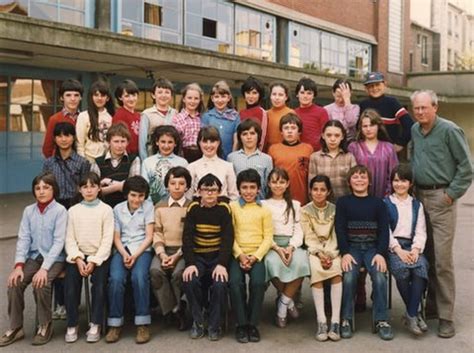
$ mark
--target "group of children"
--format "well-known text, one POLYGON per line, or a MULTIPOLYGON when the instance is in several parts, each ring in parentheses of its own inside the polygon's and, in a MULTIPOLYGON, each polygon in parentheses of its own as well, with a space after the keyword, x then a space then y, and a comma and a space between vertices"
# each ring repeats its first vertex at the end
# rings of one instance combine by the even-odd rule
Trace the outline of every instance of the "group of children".
MULTIPOLYGON (((277 290, 275 324, 282 329, 300 315, 295 301, 305 277, 309 277, 317 315, 316 340, 351 338, 357 279, 363 266, 372 278, 375 328, 382 339, 393 339, 387 309, 387 268, 391 269, 407 309, 404 317, 409 331, 419 336, 427 328, 419 313, 419 303, 427 282, 427 262, 422 254, 427 235, 422 205, 408 194, 414 181, 409 167, 397 163, 404 141, 388 134, 377 110, 368 108, 361 112, 350 100, 351 82, 336 80, 333 90, 335 102, 325 109, 313 104, 317 85, 309 78, 300 79, 295 92, 301 106, 293 111, 286 105, 290 91, 282 81, 270 84, 271 108, 266 112, 262 107, 264 84, 250 76, 241 87, 247 106, 239 113, 235 110, 229 86, 222 80, 212 87, 207 113, 203 111, 203 91, 196 83, 185 86, 178 113, 170 106, 174 91, 172 83, 165 79, 156 80, 152 92, 155 105, 140 114, 135 111, 139 88, 130 80, 123 81, 114 92, 120 108, 115 112, 108 86, 98 81, 90 87, 87 111, 77 114, 83 87, 75 80, 64 81, 60 94, 65 108, 49 120, 43 152, 47 158, 42 173, 33 180, 32 190, 37 202, 25 209, 20 228, 14 269, 8 280, 10 328, 0 339, 1 347, 23 338, 23 291, 31 282, 38 305, 38 329, 33 344, 45 344, 52 336, 51 293, 54 281, 56 304, 64 307, 67 320, 66 343, 78 340, 78 309, 83 278, 92 277, 92 305, 87 342, 98 342, 106 314, 108 330, 105 340, 110 343, 119 341, 124 320, 124 301, 128 276, 131 280, 138 344, 150 340, 150 292, 156 296, 163 315, 174 320, 180 330, 187 329, 186 311, 192 313, 191 339, 207 335, 212 342, 220 339, 229 296, 236 323, 235 338, 240 343, 260 341, 259 325, 264 294, 270 281, 277 290), (332 306, 330 322, 326 320, 324 282, 330 280, 326 290, 332 306), (250 278, 247 292, 246 275, 250 278)), ((370 102, 384 97, 382 89, 377 89, 370 102)), ((369 77, 367 86, 384 84, 369 77)), ((405 119, 404 110, 398 110, 396 119, 405 119)))

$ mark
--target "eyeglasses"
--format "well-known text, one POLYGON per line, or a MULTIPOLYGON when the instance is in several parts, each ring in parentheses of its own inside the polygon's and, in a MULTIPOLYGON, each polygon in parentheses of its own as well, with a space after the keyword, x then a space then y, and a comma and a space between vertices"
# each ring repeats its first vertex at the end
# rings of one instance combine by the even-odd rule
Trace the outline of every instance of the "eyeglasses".
POLYGON ((198 190, 200 190, 200 192, 202 192, 206 193, 211 194, 219 192, 219 189, 218 188, 210 187, 211 188, 207 187, 202 187, 198 190))

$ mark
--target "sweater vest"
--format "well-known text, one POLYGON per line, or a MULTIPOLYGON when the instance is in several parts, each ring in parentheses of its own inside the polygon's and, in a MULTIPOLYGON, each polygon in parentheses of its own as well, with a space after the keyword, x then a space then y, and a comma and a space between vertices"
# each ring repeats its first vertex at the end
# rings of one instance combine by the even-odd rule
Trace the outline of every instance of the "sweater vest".
MULTIPOLYGON (((389 197, 385 197, 384 201, 387 206, 388 211, 389 215, 389 219, 390 229, 394 231, 398 222, 398 211, 396 205, 391 201, 389 197)), ((411 234, 411 238, 414 237, 417 221, 420 206, 420 202, 414 198, 412 200, 412 217, 411 234)))

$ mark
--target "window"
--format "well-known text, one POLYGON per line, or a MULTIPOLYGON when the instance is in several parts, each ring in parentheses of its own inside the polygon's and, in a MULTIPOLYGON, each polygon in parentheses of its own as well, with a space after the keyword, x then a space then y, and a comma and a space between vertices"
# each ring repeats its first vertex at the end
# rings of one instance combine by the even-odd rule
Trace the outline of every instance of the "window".
POLYGON ((360 42, 357 42, 352 40, 348 40, 348 56, 349 76, 360 79, 364 78, 370 69, 371 45, 360 42))
POLYGON ((452 13, 450 12, 448 12, 448 35, 452 35, 452 13))
POLYGON ((289 65, 298 67, 302 67, 307 69, 320 70, 321 68, 320 48, 321 42, 321 32, 313 28, 292 22, 289 23, 289 65))
POLYGON ((321 67, 323 71, 332 74, 347 74, 348 55, 347 50, 347 40, 346 38, 327 33, 322 33, 321 38, 321 67))
POLYGON ((270 61, 274 61, 275 23, 275 17, 254 10, 239 6, 237 6, 235 12, 235 54, 248 57, 270 61))
POLYGON ((422 36, 421 41, 421 63, 427 65, 428 63, 428 40, 427 36, 422 36))
POLYGON ((392 0, 388 2, 389 6, 388 31, 388 70, 391 72, 402 73, 402 0, 392 0))
POLYGON ((421 35, 419 34, 417 34, 417 41, 416 42, 417 46, 420 46, 421 44, 421 35))
POLYGON ((203 23, 202 27, 203 27, 202 35, 206 37, 215 38, 217 38, 217 21, 211 20, 212 19, 203 18, 203 23))
POLYGON ((145 2, 144 7, 144 23, 149 24, 157 26, 162 26, 162 18, 163 16, 162 11, 162 7, 157 5, 151 4, 149 2, 145 2))

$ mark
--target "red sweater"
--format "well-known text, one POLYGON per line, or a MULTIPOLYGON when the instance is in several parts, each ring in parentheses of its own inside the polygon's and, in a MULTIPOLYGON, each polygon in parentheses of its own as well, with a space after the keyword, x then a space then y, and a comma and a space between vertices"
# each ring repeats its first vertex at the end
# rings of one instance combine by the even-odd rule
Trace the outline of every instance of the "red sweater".
POLYGON ((120 107, 116 112, 113 118, 112 123, 114 124, 120 122, 125 123, 129 130, 131 135, 131 139, 127 148, 127 153, 132 154, 138 154, 138 142, 140 119, 140 113, 136 112, 132 113, 123 107, 120 107))
POLYGON ((242 109, 239 113, 241 122, 248 119, 251 119, 257 122, 261 126, 262 130, 262 134, 260 142, 259 148, 262 152, 266 142, 268 121, 267 112, 259 105, 250 108, 242 109))
POLYGON ((303 126, 303 130, 300 138, 302 142, 311 144, 315 152, 321 150, 320 139, 322 131, 325 124, 329 119, 328 113, 324 108, 319 106, 313 103, 310 107, 299 107, 295 109, 296 114, 300 117, 303 126))
POLYGON ((57 123, 62 122, 67 122, 73 124, 75 127, 77 119, 73 119, 70 115, 66 116, 62 113, 64 112, 60 111, 50 117, 48 122, 44 139, 42 150, 46 159, 54 155, 55 148, 53 132, 55 127, 57 123))

